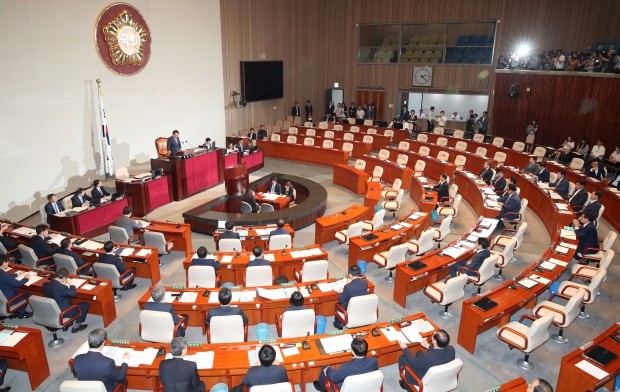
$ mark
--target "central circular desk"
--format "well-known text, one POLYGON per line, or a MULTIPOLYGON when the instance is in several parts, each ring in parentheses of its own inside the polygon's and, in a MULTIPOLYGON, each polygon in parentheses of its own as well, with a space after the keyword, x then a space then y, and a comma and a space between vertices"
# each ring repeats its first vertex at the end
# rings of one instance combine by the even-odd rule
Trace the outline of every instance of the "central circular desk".
POLYGON ((277 177, 280 183, 291 182, 296 191, 296 204, 292 207, 265 213, 241 213, 241 206, 242 196, 221 196, 206 203, 183 213, 184 222, 190 224, 191 231, 212 235, 218 228, 218 223, 229 220, 240 226, 250 226, 274 224, 282 217, 295 231, 315 223, 316 218, 321 217, 326 210, 327 198, 327 191, 322 185, 302 177, 278 173, 272 173, 249 184, 253 188, 257 192, 264 191, 273 176, 277 177))

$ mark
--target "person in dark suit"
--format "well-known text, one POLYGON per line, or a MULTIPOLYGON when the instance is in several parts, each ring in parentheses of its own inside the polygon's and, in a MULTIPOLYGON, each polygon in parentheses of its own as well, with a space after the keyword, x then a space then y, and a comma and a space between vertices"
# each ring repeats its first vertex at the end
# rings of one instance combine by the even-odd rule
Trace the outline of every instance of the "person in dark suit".
POLYGON ((206 325, 209 325, 211 318, 217 316, 241 315, 244 325, 247 325, 248 319, 243 310, 238 307, 233 307, 229 305, 232 299, 232 291, 228 288, 222 288, 218 294, 218 301, 220 302, 221 306, 217 308, 213 308, 208 311, 206 318, 206 325))
POLYGON ((410 114, 408 110, 407 106, 403 106, 401 110, 400 116, 400 120, 401 122, 408 121, 410 118, 410 114))
POLYGON ((351 350, 353 355, 353 359, 341 365, 338 370, 330 366, 323 367, 319 375, 319 380, 313 382, 315 389, 323 392, 327 391, 324 384, 327 377, 341 389, 346 377, 356 375, 369 373, 378 369, 378 362, 376 357, 366 357, 368 350, 368 343, 363 339, 355 337, 351 343, 351 350))
POLYGON ((586 180, 578 180, 575 184, 575 189, 572 195, 567 199, 572 208, 575 213, 580 212, 587 201, 588 197, 588 194, 585 188, 586 184, 586 180))
POLYGON ((449 196, 449 188, 448 175, 444 173, 440 175, 440 182, 432 188, 437 192, 438 198, 438 199, 441 202, 437 205, 441 204, 442 197, 443 198, 448 198, 449 196))
POLYGON ((71 250, 72 243, 72 239, 68 238, 64 238, 61 242, 58 252, 60 254, 68 256, 72 258, 76 264, 77 268, 77 274, 88 275, 93 275, 94 271, 91 263, 86 262, 82 257, 75 252, 71 250))
POLYGON ((85 203, 90 202, 92 201, 92 197, 89 196, 85 194, 84 188, 77 188, 77 189, 74 195, 71 199, 72 205, 73 208, 80 207, 84 206, 85 203))
POLYGON ((225 231, 219 234, 218 240, 219 239, 240 239, 240 237, 239 233, 233 231, 234 227, 234 222, 230 221, 226 221, 225 224, 225 231))
POLYGON ((597 190, 590 193, 590 198, 591 200, 589 204, 583 209, 582 214, 584 214, 589 213, 593 218, 594 219, 598 219, 599 212, 601 207, 600 198, 602 194, 601 192, 597 190))
MULTIPOLYGON (((4 380, 7 372, 8 370, 8 362, 7 360, 3 358, 4 359, 0 359, 0 386, 4 384, 4 380)), ((10 386, 8 387, 0 388, 0 392, 6 392, 10 391, 11 387, 10 386)))
POLYGON ((540 170, 539 169, 534 157, 530 157, 529 160, 528 164, 524 167, 524 172, 529 173, 535 174, 536 173, 540 170))
POLYGON ((276 350, 270 345, 266 344, 261 347, 259 351, 258 356, 260 362, 260 366, 254 366, 249 368, 241 383, 249 389, 253 386, 276 384, 276 383, 289 382, 285 367, 278 365, 272 365, 276 358, 276 350))
POLYGON ((249 131, 247 136, 250 143, 255 142, 257 139, 257 134, 252 126, 249 131))
POLYGON ((276 235, 290 235, 290 233, 288 230, 284 229, 285 223, 284 219, 280 218, 279 218, 276 223, 277 227, 276 229, 271 231, 269 235, 269 238, 276 235))
POLYGON ((36 235, 31 238, 30 245, 38 259, 49 257, 51 258, 44 260, 39 263, 42 265, 51 265, 55 263, 51 257, 56 251, 47 243, 52 239, 49 235, 49 225, 45 224, 40 224, 35 227, 36 235))
POLYGON ((557 177, 556 182, 551 185, 550 188, 554 190, 557 193, 564 199, 568 198, 569 187, 569 183, 567 179, 565 177, 565 171, 560 169, 557 173, 557 177))
POLYGON ((451 266, 450 269, 451 277, 455 277, 461 273, 464 273, 470 276, 475 276, 475 273, 472 271, 478 271, 482 264, 486 258, 490 257, 489 244, 488 238, 480 237, 479 236, 475 256, 469 260, 463 260, 451 266), (461 269, 466 268, 465 271, 461 269))
POLYGON ((301 113, 301 110, 299 106, 299 102, 296 101, 294 105, 291 110, 291 114, 295 120, 295 117, 300 117, 301 113))
MULTIPOLYGON (((354 265, 348 268, 348 283, 343 288, 341 292, 339 293, 338 302, 343 308, 347 309, 350 300, 355 297, 365 295, 368 293, 368 282, 366 279, 362 279, 362 275, 360 267, 356 265, 354 265)), ((334 327, 341 330, 343 326, 338 319, 335 318, 333 323, 334 327)))
POLYGON ((243 202, 244 201, 249 204, 252 210, 252 213, 255 213, 260 212, 260 205, 257 203, 253 189, 249 188, 247 188, 243 198, 243 202))
POLYGON ((215 141, 214 142, 211 138, 207 137, 205 140, 205 141, 206 142, 198 147, 202 147, 210 151, 210 150, 214 150, 216 148, 215 141))
POLYGON ((313 121, 313 107, 310 100, 307 100, 305 107, 306 122, 310 122, 313 121))
POLYGON ((295 200, 295 191, 293 186, 291 182, 289 181, 287 181, 285 185, 283 191, 282 189, 282 194, 290 198, 291 198, 291 202, 294 202, 295 200))
POLYGON ((168 149, 169 156, 173 157, 178 152, 182 150, 181 142, 179 138, 179 132, 178 130, 174 130, 172 134, 173 135, 169 137, 167 141, 167 151, 168 149))
POLYGON ((508 194, 508 188, 510 184, 514 184, 516 188, 517 178, 513 176, 510 176, 512 177, 506 178, 506 186, 503 191, 504 192, 498 193, 498 196, 507 198, 508 194))
POLYGON ((330 100, 328 104, 328 106, 326 114, 331 117, 333 117, 335 113, 336 108, 333 101, 330 100))
POLYGON ((485 110, 480 118, 479 116, 477 121, 478 133, 485 135, 488 133, 489 121, 488 114, 485 110))
POLYGON ((302 293, 298 291, 296 291, 292 293, 290 297, 289 302, 291 306, 287 307, 285 307, 284 312, 291 311, 304 310, 308 307, 304 306, 304 298, 302 293))
POLYGON ((146 302, 144 305, 144 310, 159 311, 169 313, 172 317, 173 322, 176 326, 183 318, 184 322, 178 328, 178 336, 183 337, 185 336, 185 327, 189 319, 189 316, 185 314, 177 315, 171 303, 167 303, 163 302, 165 297, 166 292, 164 288, 160 286, 152 288, 151 295, 152 300, 153 298, 153 302, 146 302))
POLYGON ((262 259, 264 251, 262 247, 261 246, 257 246, 253 248, 253 250, 254 260, 249 261, 247 265, 247 267, 261 266, 269 266, 270 264, 269 260, 262 259))
POLYGON ((257 135, 258 140, 263 140, 267 139, 268 135, 268 133, 266 129, 265 130, 264 125, 260 125, 257 135))
POLYGON ((123 216, 119 217, 115 222, 115 226, 123 228, 127 233, 128 236, 130 237, 134 235, 134 230, 142 230, 142 226, 135 220, 131 218, 132 214, 132 211, 130 207, 127 206, 123 208, 123 216))
POLYGON ((580 258, 585 255, 595 253, 597 252, 590 250, 586 252, 587 248, 599 248, 597 228, 593 221, 597 218, 590 213, 585 213, 580 215, 578 219, 573 219, 573 225, 575 228, 575 232, 578 243, 575 254, 575 258, 580 258))
POLYGON ((107 392, 112 392, 118 384, 123 384, 127 385, 126 375, 128 368, 128 362, 130 358, 130 354, 126 352, 123 357, 123 362, 119 368, 117 368, 113 359, 107 357, 102 354, 103 345, 107 339, 107 334, 105 330, 101 329, 95 329, 89 332, 88 338, 89 350, 87 353, 78 355, 74 358, 73 365, 73 372, 79 381, 101 381, 105 386, 107 392))
POLYGON ((236 149, 239 155, 239 157, 242 157, 248 154, 248 149, 243 140, 239 140, 239 142, 235 145, 235 149, 236 149))
POLYGON ((508 192, 506 196, 498 198, 498 203, 501 203, 501 207, 500 214, 495 218, 500 220, 496 229, 500 230, 506 228, 502 220, 506 218, 510 219, 515 217, 515 213, 519 213, 521 206, 521 201, 519 196, 516 192, 516 186, 512 183, 508 188, 508 192))
POLYGON ((367 118, 369 119, 373 119, 373 121, 376 117, 377 112, 376 107, 374 102, 371 102, 370 106, 369 106, 367 118))
POLYGON ((20 254, 16 251, 17 249, 17 243, 13 242, 8 236, 4 236, 4 231, 11 226, 7 223, 2 223, 0 226, 0 243, 4 246, 7 251, 7 255, 16 258, 20 258, 20 254))
POLYGON ((48 202, 44 207, 44 209, 47 215, 55 215, 65 210, 63 206, 62 203, 58 202, 58 200, 56 194, 48 194, 47 197, 48 202))
POLYGON ((466 121, 466 127, 465 132, 468 133, 474 133, 474 130, 475 118, 472 113, 466 121))
POLYGON ((188 352, 187 341, 182 337, 174 337, 170 344, 170 352, 174 358, 162 360, 159 365, 159 377, 163 387, 163 392, 204 392, 206 388, 204 382, 200 380, 196 362, 192 361, 188 361, 183 359, 188 352))
MULTIPOLYGON (((68 278, 69 272, 64 268, 60 268, 55 273, 52 281, 43 284, 43 293, 45 297, 53 299, 57 304, 60 310, 64 311, 73 305, 71 299, 76 297, 76 286, 71 284, 71 279, 68 278)), ((88 314, 89 306, 89 302, 78 302, 79 311, 75 309, 65 313, 63 317, 74 317, 79 314, 70 332, 74 333, 80 332, 88 327, 84 322, 88 314)))
POLYGON ((599 167, 599 162, 596 160, 591 163, 591 167, 585 171, 586 176, 596 179, 600 181, 604 180, 605 179, 607 174, 605 168, 601 167, 599 167))
POLYGON ((110 193, 105 190, 101 184, 101 180, 95 180, 93 183, 93 188, 91 192, 92 198, 92 202, 90 203, 94 206, 99 205, 104 197, 110 196, 110 193))
POLYGON ((504 177, 503 169, 499 168, 496 171, 496 175, 494 179, 493 178, 491 186, 492 185, 496 193, 503 193, 507 185, 507 181, 504 177))
POLYGON ((193 258, 191 261, 191 266, 208 266, 213 267, 216 272, 220 269, 221 265, 217 259, 211 258, 207 258, 207 250, 203 245, 197 249, 197 258, 193 258))
MULTIPOLYGON (((5 255, 0 255, 0 290, 8 301, 12 298, 19 294, 19 293, 16 289, 25 285, 29 280, 25 271, 19 271, 16 273, 8 273, 7 270, 9 267, 9 260, 5 255)), ((32 317, 32 312, 26 312, 26 307, 23 308, 14 313, 21 319, 32 317)))
POLYGON ((267 192, 269 193, 276 194, 280 194, 282 193, 282 189, 281 185, 277 182, 277 178, 274 176, 273 178, 272 176, 270 183, 267 188, 267 192))
MULTIPOLYGON (((399 341, 399 345, 403 350, 403 355, 398 358, 398 368, 408 365, 421 380, 430 368, 448 363, 455 359, 455 352, 454 347, 450 346, 450 338, 447 332, 443 329, 439 329, 432 335, 432 343, 430 344, 424 339, 420 343, 427 351, 420 350, 413 354, 408 350, 406 344, 399 341)), ((413 385, 417 385, 417 381, 407 374, 407 381, 413 385)), ((408 389, 407 385, 401 379, 400 384, 403 389, 408 389)))
POLYGON ((492 170, 490 161, 485 161, 483 168, 479 176, 485 183, 490 184, 490 182, 493 176, 493 170, 492 170))
MULTIPOLYGON (((104 245, 104 251, 107 253, 99 255, 99 260, 98 262, 110 264, 115 266, 120 275, 121 274, 125 273, 128 269, 123 262, 121 258, 113 253, 114 245, 113 241, 107 241, 104 245)), ((133 284, 136 274, 136 269, 133 267, 129 268, 131 271, 124 280, 124 286, 120 289, 124 291, 132 289, 138 286, 134 282, 133 284)))
POLYGON ((546 165, 544 162, 540 162, 536 165, 538 165, 538 173, 536 173, 539 182, 548 183, 549 183, 550 179, 550 172, 547 170, 546 165))

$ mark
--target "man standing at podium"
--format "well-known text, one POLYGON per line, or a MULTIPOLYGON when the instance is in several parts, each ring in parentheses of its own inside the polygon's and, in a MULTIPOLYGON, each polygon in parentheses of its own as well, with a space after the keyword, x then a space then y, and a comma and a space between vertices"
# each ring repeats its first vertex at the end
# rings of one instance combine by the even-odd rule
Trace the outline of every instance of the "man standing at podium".
POLYGON ((181 145, 181 141, 179 139, 179 132, 178 130, 174 130, 171 137, 169 137, 167 143, 167 147, 169 154, 172 158, 176 153, 182 149, 181 145))

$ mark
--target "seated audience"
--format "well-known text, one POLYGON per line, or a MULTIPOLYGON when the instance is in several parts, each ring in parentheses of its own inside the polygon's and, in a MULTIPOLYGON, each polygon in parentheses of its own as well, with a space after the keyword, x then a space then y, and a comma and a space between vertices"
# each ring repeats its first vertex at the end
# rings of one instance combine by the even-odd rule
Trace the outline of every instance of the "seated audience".
POLYGON ((589 157, 588 164, 591 164, 595 161, 600 161, 604 158, 605 152, 605 147, 602 140, 598 138, 597 143, 597 144, 593 146, 589 157))
POLYGON ((255 213, 260 212, 260 205, 257 203, 253 189, 249 188, 248 188, 245 193, 243 198, 243 202, 244 201, 249 204, 252 210, 252 213, 255 213))
MULTIPOLYGON (((362 279, 362 275, 360 267, 356 265, 354 265, 348 268, 348 276, 347 278, 348 282, 341 290, 339 295, 338 302, 343 308, 347 309, 350 300, 355 297, 365 295, 368 293, 368 282, 366 279, 362 279)), ((343 327, 339 320, 335 319, 333 323, 335 328, 342 329, 343 327)))
POLYGON ((302 293, 298 291, 296 291, 292 293, 290 297, 289 302, 291 306, 285 308, 283 312, 290 311, 303 310, 308 308, 304 305, 304 297, 302 293))
POLYGON ((525 166, 524 171, 524 172, 534 174, 538 172, 539 170, 538 166, 534 157, 530 157, 529 160, 528 164, 525 166))
MULTIPOLYGON (((6 223, 0 223, 0 244, 2 244, 7 251, 8 252, 12 251, 16 249, 17 249, 17 244, 8 237, 4 235, 5 230, 10 227, 10 224, 6 223)), ((11 257, 18 258, 20 258, 19 252, 12 252, 11 257)))
POLYGON ((267 344, 261 347, 258 354, 258 358, 260 362, 260 366, 254 366, 249 369, 243 379, 242 384, 248 388, 248 391, 253 386, 276 384, 289 381, 285 367, 277 364, 273 364, 276 359, 276 351, 271 345, 267 344))
POLYGON ((492 170, 490 161, 485 161, 483 169, 480 174, 480 178, 488 184, 490 184, 490 182, 493 176, 493 170, 492 170))
POLYGON ((450 271, 451 277, 455 277, 460 274, 464 273, 470 276, 476 276, 474 271, 478 271, 482 264, 486 258, 490 257, 489 242, 487 238, 479 237, 474 257, 469 260, 464 260, 459 262, 455 264, 450 267, 450 271))
POLYGON ((232 291, 228 288, 222 288, 218 294, 218 300, 221 306, 217 308, 213 308, 208 310, 206 318, 206 325, 209 325, 210 321, 212 317, 219 316, 240 315, 243 320, 245 326, 249 322, 247 317, 244 313, 242 309, 236 306, 229 306, 232 299, 232 291))
MULTIPOLYGON (((399 340, 399 345, 403 351, 403 355, 399 357, 398 362, 399 369, 406 365, 410 367, 413 372, 421 379, 423 378, 430 368, 448 363, 455 359, 455 351, 454 347, 450 346, 450 337, 444 329, 440 329, 433 333, 431 345, 424 338, 420 343, 425 350, 421 350, 413 354, 407 349, 407 345, 399 340)), ((407 375, 407 380, 410 384, 417 385, 417 383, 413 377, 407 375)), ((400 384, 402 388, 408 390, 407 385, 400 379, 400 384)))
POLYGON ((114 253, 113 254, 114 247, 114 243, 111 241, 107 241, 104 245, 104 250, 106 253, 99 256, 98 262, 114 265, 119 273, 120 274, 126 273, 124 271, 130 270, 131 272, 128 276, 125 281, 125 285, 120 289, 124 291, 132 289, 138 286, 134 282, 133 284, 136 274, 136 267, 127 268, 121 258, 114 253))
POLYGON ((585 205, 588 199, 588 194, 585 188, 586 184, 586 180, 580 179, 575 184, 575 189, 572 194, 568 199, 569 203, 573 209, 574 213, 579 213, 585 205))
POLYGON ((521 204, 520 195, 516 193, 516 186, 512 184, 508 186, 507 195, 502 197, 498 198, 497 202, 501 204, 500 214, 495 218, 500 220, 496 229, 501 230, 505 228, 504 224, 503 219, 511 219, 516 217, 516 213, 520 212, 521 204))
POLYGON ((80 255, 70 249, 74 241, 70 238, 64 238, 61 242, 60 247, 57 253, 71 257, 74 261, 77 267, 77 274, 88 275, 93 275, 94 271, 91 263, 86 262, 80 255))
POLYGON ((94 206, 99 205, 104 197, 110 196, 109 192, 106 191, 101 184, 101 180, 95 180, 93 183, 93 188, 91 192, 92 198, 92 203, 90 203, 94 206))
POLYGON ((132 215, 132 211, 130 207, 127 206, 123 208, 123 216, 119 217, 115 222, 115 226, 123 228, 128 233, 126 234, 130 237, 134 235, 134 230, 141 230, 142 226, 135 220, 131 218, 132 215))
POLYGON ((496 171, 496 175, 491 184, 493 187, 495 192, 498 193, 502 192, 505 190, 507 183, 506 179, 504 177, 503 169, 499 168, 496 171))
POLYGON ((161 361, 159 365, 159 377, 163 387, 163 392, 204 392, 206 388, 204 382, 200 380, 196 362, 184 359, 188 352, 187 341, 182 337, 174 337, 170 344, 170 351, 172 358, 161 361))
POLYGON ((191 261, 191 266, 209 266, 213 267, 216 272, 220 269, 221 265, 219 261, 215 258, 207 258, 208 253, 206 247, 202 246, 197 249, 197 258, 193 258, 191 261))
POLYGON ((120 384, 127 385, 126 375, 128 368, 128 362, 131 356, 127 351, 123 356, 121 366, 117 368, 113 359, 103 355, 102 352, 107 336, 106 330, 100 329, 94 329, 89 333, 88 340, 89 350, 87 353, 78 355, 74 358, 73 365, 73 372, 79 381, 101 381, 105 386, 107 392, 111 392, 120 384))
POLYGON ((175 310, 172 304, 163 302, 165 298, 166 291, 162 286, 157 286, 152 289, 151 293, 151 297, 153 300, 153 302, 145 302, 143 310, 159 311, 169 313, 172 317, 173 322, 175 325, 179 323, 184 318, 184 323, 178 327, 178 332, 177 336, 181 337, 185 337, 185 327, 189 320, 189 316, 185 314, 177 315, 175 310))
POLYGON ((260 140, 266 140, 268 137, 268 133, 266 129, 265 130, 264 125, 260 125, 257 135, 257 139, 260 140))
POLYGON ((589 145, 584 137, 580 141, 580 143, 576 146, 575 151, 577 153, 581 155, 584 159, 588 156, 589 150, 589 145))
POLYGON ((585 255, 595 253, 596 251, 585 249, 592 248, 599 248, 597 229, 594 222, 593 222, 596 217, 589 213, 584 213, 579 216, 579 218, 573 220, 573 224, 578 242, 577 248, 575 254, 575 258, 580 258, 585 255))
POLYGON ((593 219, 597 219, 600 211, 601 205, 600 199, 602 192, 597 190, 592 192, 589 194, 591 202, 584 208, 582 212, 583 214, 590 213, 593 219))
POLYGON ((49 256, 53 256, 55 252, 47 241, 51 241, 51 237, 49 235, 49 225, 45 224, 40 224, 35 227, 36 235, 31 238, 30 242, 30 246, 35 253, 38 259, 49 257, 50 258, 41 262, 40 264, 48 266, 54 264, 53 259, 49 256))
POLYGON ((85 204, 88 205, 92 200, 91 196, 86 195, 84 189, 82 188, 77 188, 77 189, 74 195, 71 199, 73 209, 74 208, 81 207, 85 205, 85 204))
POLYGON ((48 201, 44 207, 45 213, 48 215, 54 215, 64 211, 64 207, 63 207, 62 203, 58 202, 58 200, 56 194, 50 194, 46 196, 48 201))
MULTIPOLYGON (((76 286, 71 284, 72 283, 70 278, 68 278, 69 272, 64 268, 60 268, 55 273, 52 281, 43 284, 43 293, 45 297, 53 299, 57 304, 60 310, 64 311, 73 305, 71 300, 77 296, 76 286)), ((84 324, 89 308, 89 303, 84 301, 77 304, 80 310, 74 309, 67 312, 62 315, 66 318, 70 318, 75 317, 79 312, 79 317, 75 320, 73 328, 71 330, 72 333, 77 333, 87 328, 87 324, 84 324)))
POLYGON ((560 169, 557 173, 557 178, 555 183, 550 184, 550 188, 563 197, 561 198, 567 199, 569 190, 569 181, 565 177, 565 171, 560 169))
MULTIPOLYGON (((10 273, 6 271, 9 269, 9 259, 4 255, 0 255, 0 290, 7 300, 9 300, 21 293, 16 289, 23 287, 29 280, 25 271, 19 271, 16 273, 10 273)), ((23 307, 14 314, 21 319, 32 317, 32 313, 25 311, 27 307, 23 307)))
POLYGON ((378 362, 376 357, 367 357, 368 349, 368 343, 362 338, 356 337, 351 342, 351 351, 353 358, 348 362, 341 364, 338 370, 331 366, 322 367, 318 381, 314 381, 313 384, 316 390, 326 392, 325 383, 326 377, 340 389, 344 381, 347 377, 356 375, 369 373, 378 369, 378 362))
POLYGON ((539 182, 548 183, 549 183, 550 179, 550 172, 547 170, 546 165, 544 162, 540 162, 536 165, 538 165, 538 173, 536 173, 539 182))
POLYGON ((269 193, 276 194, 282 194, 282 190, 281 185, 277 182, 277 178, 274 176, 273 178, 272 176, 270 183, 267 188, 267 192, 269 193))
POLYGON ((290 233, 288 230, 284 229, 285 223, 284 219, 280 218, 279 218, 276 223, 277 227, 276 229, 271 231, 269 235, 270 239, 272 236, 279 235, 290 235, 290 233))
POLYGON ((234 227, 234 222, 230 221, 226 221, 225 226, 225 231, 219 234, 218 240, 225 239, 240 239, 240 237, 239 233, 233 231, 234 227))
POLYGON ((597 162, 596 160, 591 162, 591 167, 585 171, 586 176, 596 179, 600 181, 604 180, 605 179, 607 174, 605 168, 600 165, 598 161, 597 162))
POLYGON ((289 181, 287 181, 282 192, 282 194, 290 198, 292 203, 293 202, 295 201, 295 191, 293 186, 291 182, 289 181))
POLYGON ((258 266, 268 266, 270 265, 270 261, 263 258, 264 249, 260 246, 254 246, 253 251, 254 259, 249 261, 247 266, 249 267, 258 266))
POLYGON ((554 158, 558 162, 562 161, 566 161, 569 153, 572 151, 575 146, 574 142, 570 136, 567 137, 567 138, 558 149, 555 153, 554 158))

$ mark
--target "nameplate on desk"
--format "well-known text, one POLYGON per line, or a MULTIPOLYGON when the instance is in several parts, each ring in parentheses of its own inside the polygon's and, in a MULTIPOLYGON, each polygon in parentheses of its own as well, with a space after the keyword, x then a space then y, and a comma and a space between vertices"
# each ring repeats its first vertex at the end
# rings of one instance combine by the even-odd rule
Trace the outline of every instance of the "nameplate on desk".
POLYGON ((188 342, 187 345, 189 347, 202 347, 202 343, 198 342, 188 342))
POLYGON ((344 330, 337 330, 333 331, 329 331, 327 335, 339 335, 344 333, 344 330))
POLYGON ((2 327, 7 328, 14 329, 18 327, 17 325, 2 323, 2 327))
POLYGON ((171 286, 172 289, 184 290, 185 288, 185 286, 171 286))
POLYGON ((266 339, 262 340, 259 340, 260 345, 261 344, 265 344, 274 343, 278 340, 276 339, 266 339))
POLYGON ((129 344, 129 341, 127 340, 111 340, 110 342, 113 344, 121 345, 125 345, 129 344))
POLYGON ((392 319, 388 321, 391 324, 398 323, 402 321, 403 319, 403 317, 398 318, 392 319))

